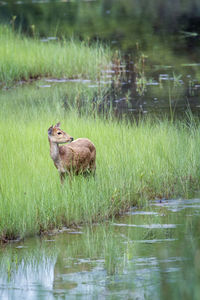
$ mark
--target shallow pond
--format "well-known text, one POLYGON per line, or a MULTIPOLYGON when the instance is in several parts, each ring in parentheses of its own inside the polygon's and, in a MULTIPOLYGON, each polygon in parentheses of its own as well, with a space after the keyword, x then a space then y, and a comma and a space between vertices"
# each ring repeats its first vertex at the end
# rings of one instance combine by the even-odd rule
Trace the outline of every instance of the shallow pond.
MULTIPOLYGON (((19 26, 26 34, 33 36, 39 36, 41 43, 54 43, 64 36, 68 38, 72 37, 87 41, 99 40, 111 46, 114 50, 122 53, 123 61, 122 65, 117 59, 113 59, 113 68, 104 75, 104 82, 112 81, 111 88, 101 97, 105 104, 109 103, 117 117, 127 116, 131 118, 135 115, 145 115, 150 113, 163 114, 169 114, 171 118, 177 113, 182 117, 188 108, 199 115, 200 109, 199 101, 200 91, 200 41, 199 37, 200 31, 200 3, 194 0, 178 1, 149 1, 123 0, 113 1, 109 0, 79 1, 28 0, 18 1, 5 0, 0 2, 0 23, 10 23, 16 30, 19 26), (116 75, 113 81, 113 71, 116 75)), ((95 82, 90 88, 95 88, 95 82)))
POLYGON ((101 299, 178 299, 199 299, 200 293, 199 281, 200 271, 200 253, 199 230, 200 198, 191 200, 170 200, 154 201, 148 207, 141 209, 133 207, 127 214, 112 222, 101 225, 95 224, 92 228, 84 227, 73 229, 64 228, 62 233, 58 234, 53 233, 42 238, 29 239, 22 242, 16 242, 1 248, 0 299, 92 299, 96 298, 101 299))

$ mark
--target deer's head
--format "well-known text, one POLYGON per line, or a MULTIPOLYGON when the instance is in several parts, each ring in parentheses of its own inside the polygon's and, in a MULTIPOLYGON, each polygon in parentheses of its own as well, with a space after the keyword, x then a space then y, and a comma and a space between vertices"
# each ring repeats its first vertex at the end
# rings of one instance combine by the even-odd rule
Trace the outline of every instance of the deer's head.
POLYGON ((66 142, 71 142, 73 141, 73 137, 72 137, 62 130, 61 130, 59 126, 60 126, 60 122, 58 123, 54 126, 52 125, 48 130, 48 137, 51 142, 59 144, 68 143, 66 142))

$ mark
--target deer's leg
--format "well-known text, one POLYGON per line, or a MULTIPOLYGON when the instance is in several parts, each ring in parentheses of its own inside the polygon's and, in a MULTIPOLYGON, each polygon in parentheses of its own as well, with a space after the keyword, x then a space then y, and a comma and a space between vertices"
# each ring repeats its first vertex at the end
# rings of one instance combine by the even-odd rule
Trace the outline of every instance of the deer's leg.
POLYGON ((60 176, 61 184, 63 184, 66 176, 66 174, 62 172, 60 172, 60 176))
POLYGON ((92 174, 95 178, 96 172, 96 163, 93 167, 92 172, 92 174))
POLYGON ((90 164, 91 175, 92 174, 95 178, 96 168, 96 164, 95 160, 92 160, 90 164))

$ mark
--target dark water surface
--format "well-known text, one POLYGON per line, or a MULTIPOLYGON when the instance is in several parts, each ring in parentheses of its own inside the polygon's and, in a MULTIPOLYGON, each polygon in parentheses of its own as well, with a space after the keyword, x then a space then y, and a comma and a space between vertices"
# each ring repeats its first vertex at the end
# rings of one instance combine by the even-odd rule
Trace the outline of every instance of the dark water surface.
POLYGON ((121 218, 111 223, 102 225, 97 224, 91 228, 83 227, 74 230, 65 228, 63 233, 56 235, 52 234, 43 238, 36 238, 12 244, 0 249, 1 255, 0 265, 1 269, 0 278, 0 299, 123 299, 199 299, 200 295, 200 248, 199 231, 200 199, 183 200, 155 201, 147 208, 141 210, 134 208, 121 218))
MULTIPOLYGON (((88 41, 99 40, 109 45, 115 50, 121 52, 125 62, 120 68, 123 72, 113 82, 109 91, 104 96, 104 101, 110 102, 114 111, 117 116, 132 116, 139 113, 143 115, 151 113, 162 114, 168 114, 171 118, 177 113, 184 115, 189 108, 195 113, 199 114, 200 108, 200 2, 195 0, 154 0, 150 1, 122 0, 107 0, 61 1, 41 0, 7 1, 0 1, 0 19, 2 23, 11 23, 15 29, 20 27, 26 34, 39 36, 42 42, 53 43, 64 36, 68 38, 72 37, 88 41)), ((114 60, 114 67, 107 74, 107 80, 113 81, 113 70, 119 67, 119 62, 114 60)))

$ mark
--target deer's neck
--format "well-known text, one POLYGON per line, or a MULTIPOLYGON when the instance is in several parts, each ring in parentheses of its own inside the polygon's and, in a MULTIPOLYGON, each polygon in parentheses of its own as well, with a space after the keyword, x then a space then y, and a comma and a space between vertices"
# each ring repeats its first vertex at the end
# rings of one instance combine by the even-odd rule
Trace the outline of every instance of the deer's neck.
POLYGON ((53 161, 57 164, 60 162, 59 148, 58 144, 51 141, 50 140, 49 138, 50 150, 50 155, 53 161))

